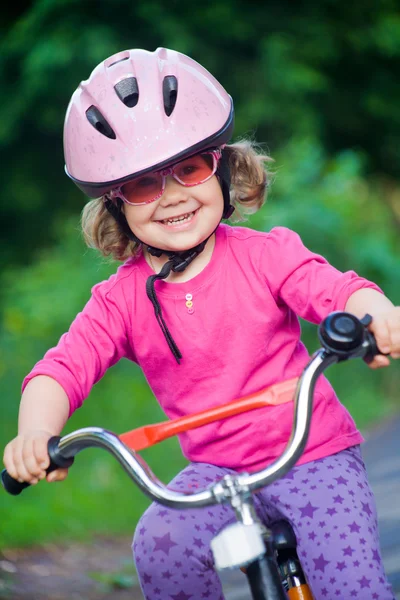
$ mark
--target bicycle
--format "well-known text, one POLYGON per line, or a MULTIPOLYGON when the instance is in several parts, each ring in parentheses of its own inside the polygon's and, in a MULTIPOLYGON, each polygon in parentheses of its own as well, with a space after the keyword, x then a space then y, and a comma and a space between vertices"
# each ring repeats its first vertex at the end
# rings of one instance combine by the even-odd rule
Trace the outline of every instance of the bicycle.
MULTIPOLYGON (((367 328, 372 319, 368 314, 360 320, 350 313, 334 312, 324 319, 317 331, 322 347, 314 353, 298 379, 278 384, 255 394, 194 415, 140 428, 119 436, 107 430, 94 427, 79 429, 62 437, 56 436, 49 440, 48 449, 51 462, 48 472, 58 467, 70 467, 76 454, 87 447, 102 447, 111 453, 143 492, 154 501, 169 507, 182 509, 204 507, 219 503, 231 504, 238 521, 226 527, 212 540, 211 544, 216 570, 239 568, 246 574, 253 600, 312 600, 312 595, 297 555, 295 534, 288 522, 281 521, 269 529, 260 522, 255 511, 252 497, 253 493, 283 476, 296 464, 306 445, 311 421, 313 394, 317 379, 330 365, 353 358, 361 358, 368 363, 379 352, 374 337, 367 328), (135 452, 176 434, 242 412, 279 401, 277 396, 294 393, 294 412, 292 432, 283 454, 270 465, 258 472, 229 475, 200 492, 182 493, 171 490, 156 478, 145 461, 135 452)), ((4 469, 1 474, 2 485, 10 494, 17 495, 31 484, 17 482, 4 469)))

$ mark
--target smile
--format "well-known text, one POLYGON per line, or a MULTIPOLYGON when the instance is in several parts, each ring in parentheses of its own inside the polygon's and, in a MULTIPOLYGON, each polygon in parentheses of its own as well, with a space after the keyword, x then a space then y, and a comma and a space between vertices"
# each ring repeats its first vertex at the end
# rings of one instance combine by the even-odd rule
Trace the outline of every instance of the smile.
POLYGON ((195 209, 197 210, 167 219, 161 220, 159 222, 167 226, 174 226, 186 223, 191 221, 198 209, 195 209))

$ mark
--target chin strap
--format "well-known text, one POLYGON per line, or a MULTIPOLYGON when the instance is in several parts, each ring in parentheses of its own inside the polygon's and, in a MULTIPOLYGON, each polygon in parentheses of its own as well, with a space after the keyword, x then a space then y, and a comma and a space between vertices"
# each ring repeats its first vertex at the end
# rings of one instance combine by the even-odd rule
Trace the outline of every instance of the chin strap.
MULTIPOLYGON (((182 355, 167 326, 163 317, 161 307, 155 291, 155 281, 167 278, 172 271, 177 272, 183 272, 187 267, 203 250, 208 240, 211 236, 210 235, 207 239, 197 246, 185 252, 177 254, 173 253, 165 252, 170 258, 165 264, 159 273, 149 277, 146 282, 146 293, 153 305, 156 318, 165 337, 169 347, 179 365, 182 355)), ((147 247, 147 250, 153 255, 160 256, 161 254, 155 254, 153 247, 147 247)))

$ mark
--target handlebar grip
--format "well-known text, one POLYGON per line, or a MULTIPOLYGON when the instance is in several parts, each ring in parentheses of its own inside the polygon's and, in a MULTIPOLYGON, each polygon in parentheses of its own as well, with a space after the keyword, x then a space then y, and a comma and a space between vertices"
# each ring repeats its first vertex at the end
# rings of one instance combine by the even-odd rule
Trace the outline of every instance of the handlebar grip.
MULTIPOLYGON (((58 445, 61 438, 60 436, 52 436, 48 442, 48 451, 50 459, 50 464, 46 471, 46 475, 59 468, 69 468, 72 464, 75 458, 66 458, 60 453, 58 445)), ((10 476, 5 468, 1 473, 1 483, 6 491, 10 494, 15 496, 20 494, 25 488, 30 487, 31 484, 27 482, 20 482, 10 476)))
POLYGON ((6 469, 3 469, 1 473, 1 482, 4 488, 9 494, 14 495, 19 495, 25 488, 31 485, 27 482, 20 482, 16 480, 10 476, 6 469))
MULTIPOLYGON (((363 358, 364 362, 368 364, 372 362, 375 356, 382 354, 377 345, 375 337, 371 332, 367 331, 366 334, 366 338, 368 342, 368 350, 364 356, 363 358)), ((383 355, 387 356, 387 354, 383 355)))

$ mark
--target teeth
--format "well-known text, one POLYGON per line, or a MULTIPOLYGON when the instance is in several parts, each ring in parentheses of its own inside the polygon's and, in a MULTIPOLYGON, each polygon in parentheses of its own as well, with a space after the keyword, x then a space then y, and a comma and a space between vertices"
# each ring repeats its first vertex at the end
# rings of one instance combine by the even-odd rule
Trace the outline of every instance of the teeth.
POLYGON ((194 213, 194 211, 173 219, 168 219, 161 221, 165 224, 171 224, 182 223, 187 221, 191 219, 194 213))

